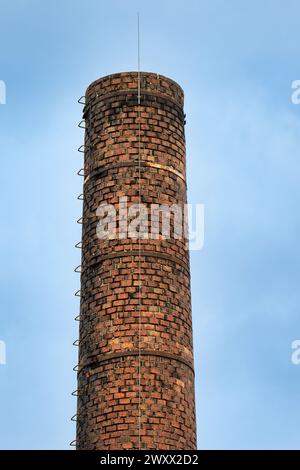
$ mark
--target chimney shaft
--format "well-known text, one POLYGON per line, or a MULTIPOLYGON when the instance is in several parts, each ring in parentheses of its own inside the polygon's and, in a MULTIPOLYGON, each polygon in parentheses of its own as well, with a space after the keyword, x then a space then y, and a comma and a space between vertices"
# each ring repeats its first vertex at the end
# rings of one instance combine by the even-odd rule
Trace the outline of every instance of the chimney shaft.
MULTIPOLYGON (((119 197, 127 197, 127 209, 140 201, 150 210, 151 204, 178 205, 182 207, 186 202, 186 184, 183 91, 174 81, 157 74, 140 72, 141 101, 138 105, 138 72, 125 72, 104 77, 92 83, 87 89, 84 110, 85 132, 81 290, 78 386, 77 448, 102 450, 121 449, 196 449, 196 443, 189 259, 185 238, 155 238, 135 239, 127 235, 104 240, 97 236, 98 217, 96 211, 100 204, 112 204, 120 213, 119 197)), ((171 216, 171 228, 175 220, 171 216)))

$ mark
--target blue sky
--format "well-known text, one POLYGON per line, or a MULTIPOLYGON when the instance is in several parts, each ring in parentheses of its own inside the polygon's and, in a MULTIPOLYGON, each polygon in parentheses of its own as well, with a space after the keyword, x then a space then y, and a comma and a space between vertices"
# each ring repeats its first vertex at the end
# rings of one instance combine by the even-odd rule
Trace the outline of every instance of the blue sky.
POLYGON ((291 103, 291 82, 299 78, 299 2, 291 0, 271 0, 244 2, 239 0, 173 1, 169 0, 137 1, 56 0, 45 2, 34 0, 2 0, 0 10, 0 77, 7 85, 7 105, 0 105, 1 185, 2 229, 0 243, 2 266, 0 274, 1 298, 0 339, 7 343, 7 366, 0 366, 0 449, 65 449, 74 437, 75 430, 70 418, 75 412, 76 402, 70 394, 76 387, 76 378, 72 368, 76 362, 76 349, 71 345, 78 335, 73 317, 78 313, 78 302, 73 293, 79 288, 79 278, 72 270, 81 261, 74 245, 80 238, 80 229, 76 222, 82 208, 76 198, 81 191, 81 180, 75 173, 82 164, 77 150, 84 136, 77 125, 82 116, 77 100, 91 81, 109 73, 136 69, 136 10, 141 13, 141 35, 142 69, 167 75, 177 81, 185 90, 188 186, 189 203, 205 203, 205 244, 203 250, 191 253, 194 335, 199 449, 300 448, 300 367, 291 363, 291 341, 300 338, 299 276, 300 272, 299 233, 300 177, 299 173, 300 107, 291 103))

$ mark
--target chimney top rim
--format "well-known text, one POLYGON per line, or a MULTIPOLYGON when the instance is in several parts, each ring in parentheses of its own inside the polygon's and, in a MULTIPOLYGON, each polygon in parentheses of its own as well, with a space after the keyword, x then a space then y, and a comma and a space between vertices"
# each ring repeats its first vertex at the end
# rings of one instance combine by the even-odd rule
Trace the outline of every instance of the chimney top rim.
MULTIPOLYGON (((110 78, 118 78, 128 76, 136 76, 138 75, 138 71, 127 71, 123 72, 117 72, 109 74, 108 74, 97 79, 90 83, 91 84, 87 87, 85 95, 87 95, 92 88, 104 81, 110 78)), ((174 80, 162 74, 153 72, 141 71, 140 72, 141 76, 158 77, 162 79, 166 80, 177 87, 181 92, 184 97, 184 92, 182 87, 174 80)))

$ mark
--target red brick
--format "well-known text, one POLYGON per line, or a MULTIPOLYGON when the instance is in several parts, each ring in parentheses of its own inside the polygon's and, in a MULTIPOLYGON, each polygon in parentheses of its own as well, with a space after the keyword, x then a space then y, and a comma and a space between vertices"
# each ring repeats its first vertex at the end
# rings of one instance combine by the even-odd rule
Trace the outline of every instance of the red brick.
POLYGON ((87 89, 84 116, 86 121, 84 166, 85 172, 82 237, 81 310, 78 386, 77 449, 115 449, 196 449, 196 442, 189 258, 185 240, 169 239, 147 239, 138 241, 127 238, 116 240, 98 240, 96 233, 98 218, 95 211, 101 202, 118 205, 118 196, 128 196, 128 206, 139 201, 139 139, 138 130, 141 125, 141 197, 143 204, 185 204, 187 200, 185 178, 186 165, 183 102, 183 91, 174 81, 156 74, 141 73, 141 103, 139 109, 137 97, 137 73, 125 73, 100 78, 87 89), (140 346, 142 355, 140 362, 137 352, 140 346), (143 439, 139 442, 138 424, 143 439), (136 256, 140 247, 142 255, 136 256))

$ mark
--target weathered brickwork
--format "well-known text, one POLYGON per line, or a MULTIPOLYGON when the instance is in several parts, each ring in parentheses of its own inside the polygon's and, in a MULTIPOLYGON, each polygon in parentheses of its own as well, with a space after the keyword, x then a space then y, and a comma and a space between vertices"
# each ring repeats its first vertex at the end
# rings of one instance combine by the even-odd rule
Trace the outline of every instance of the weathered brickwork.
POLYGON ((105 202, 118 206, 119 196, 127 196, 127 205, 138 204, 141 187, 141 202, 148 206, 152 204, 186 204, 183 92, 175 82, 157 74, 141 73, 141 103, 138 107, 138 76, 135 71, 107 76, 91 84, 87 90, 83 116, 86 124, 84 158, 84 189, 83 193, 80 334, 78 380, 77 449, 196 449, 196 443, 189 259, 185 239, 131 239, 99 240, 95 231, 100 217, 95 214, 99 204, 105 202), (139 163, 139 135, 140 139, 140 168, 139 163))

